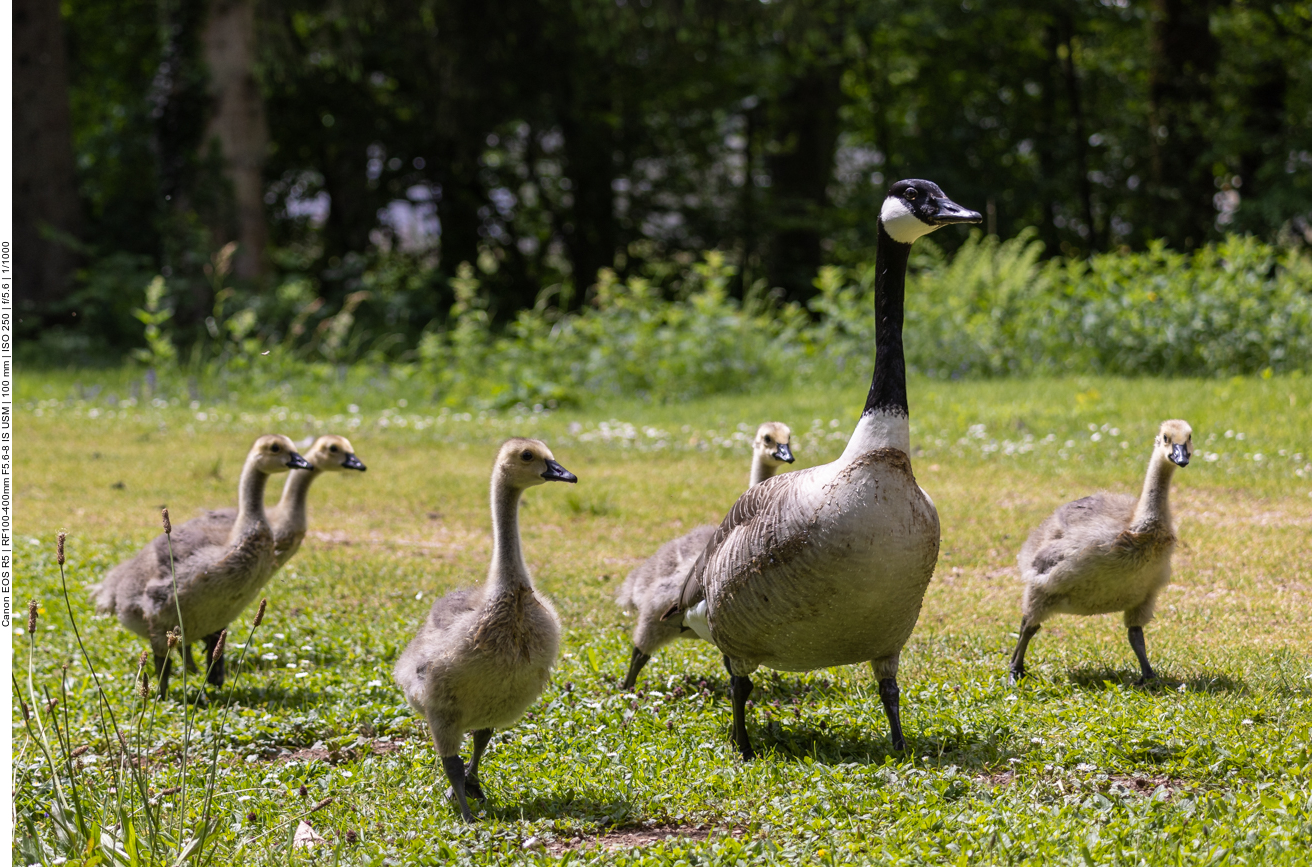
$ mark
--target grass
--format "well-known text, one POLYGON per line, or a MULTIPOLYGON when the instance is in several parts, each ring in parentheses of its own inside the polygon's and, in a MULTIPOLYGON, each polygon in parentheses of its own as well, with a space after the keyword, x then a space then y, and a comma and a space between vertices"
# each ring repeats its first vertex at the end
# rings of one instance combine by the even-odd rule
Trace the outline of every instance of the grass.
MULTIPOLYGON (((1312 845, 1312 442, 1312 380, 1297 376, 1227 380, 1082 379, 911 384, 916 476, 938 505, 944 537, 940 562, 899 672, 909 755, 894 755, 867 667, 759 676, 749 727, 762 758, 745 766, 730 747, 726 678, 713 647, 686 641, 655 657, 631 695, 617 690, 628 660, 627 622, 611 600, 621 578, 668 537, 721 516, 746 483, 749 439, 759 421, 775 417, 793 426, 799 468, 839 454, 864 397, 861 388, 818 388, 662 406, 619 403, 588 411, 468 415, 359 399, 355 410, 280 393, 278 407, 254 402, 112 406, 61 376, 26 375, 17 398, 16 607, 39 600, 34 679, 55 689, 63 675, 72 746, 89 745, 77 773, 84 790, 105 786, 112 748, 95 723, 93 688, 63 611, 53 535, 67 529, 68 581, 83 637, 122 717, 131 717, 139 642, 110 620, 95 617, 83 588, 158 533, 158 507, 167 503, 177 524, 201 508, 232 503, 241 458, 257 433, 347 434, 370 471, 322 480, 312 494, 311 533, 298 556, 268 585, 269 611, 253 642, 225 724, 218 703, 192 710, 193 749, 218 749, 216 860, 246 864, 579 862, 651 864, 822 863, 1307 863, 1312 845), (437 594, 483 578, 490 550, 486 482, 494 444, 512 433, 544 437, 580 485, 532 490, 522 512, 526 554, 539 586, 555 600, 567 630, 554 682, 520 724, 495 736, 481 775, 492 801, 478 826, 464 827, 441 797, 446 787, 426 732, 391 681, 390 667, 437 594), (1198 452, 1172 491, 1182 545, 1147 648, 1166 685, 1135 689, 1136 666, 1118 617, 1056 618, 1031 645, 1028 681, 1009 688, 1004 672, 1019 617, 1015 554, 1028 531, 1057 504, 1096 489, 1137 491, 1156 424, 1170 416, 1190 420, 1198 452), (293 849, 290 835, 303 816, 326 842, 293 849)), ((154 793, 177 786, 183 715, 179 680, 147 734, 154 793)), ((18 814, 47 831, 48 767, 16 717, 14 765, 18 814)), ((194 799, 156 794, 162 811, 200 812, 194 799)), ((22 618, 15 622, 15 668, 27 668, 22 618)), ((204 764, 191 770, 191 788, 203 786, 204 764)), ((231 630, 248 635, 251 610, 231 630)))

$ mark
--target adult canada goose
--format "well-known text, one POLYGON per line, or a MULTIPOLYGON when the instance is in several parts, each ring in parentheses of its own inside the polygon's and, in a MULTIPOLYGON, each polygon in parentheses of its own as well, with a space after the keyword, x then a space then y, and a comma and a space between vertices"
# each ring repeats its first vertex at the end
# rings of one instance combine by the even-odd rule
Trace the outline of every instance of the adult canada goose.
MULTIPOLYGON (((278 503, 268 511, 268 519, 273 533, 275 556, 273 573, 282 568, 298 550, 307 532, 307 499, 311 484, 325 473, 349 470, 365 471, 366 467, 357 457, 349 440, 338 435, 324 435, 317 438, 303 456, 310 465, 310 471, 289 474, 278 503)), ((217 543, 226 538, 237 518, 237 510, 232 508, 208 511, 194 521, 198 533, 204 530, 217 543)), ((222 686, 225 678, 223 657, 211 662, 208 672, 209 683, 222 686)), ((202 638, 207 648, 207 659, 216 643, 220 629, 202 638)), ((195 669, 189 644, 184 655, 190 669, 195 669)))
POLYGON ((155 538, 135 556, 112 569, 93 590, 98 612, 116 615, 121 625, 150 641, 159 682, 159 697, 166 695, 171 668, 169 631, 180 626, 184 645, 193 636, 207 636, 207 659, 211 656, 220 631, 252 601, 275 567, 274 536, 265 513, 263 498, 268 475, 293 469, 307 471, 310 467, 286 436, 266 435, 257 439, 249 452, 239 480, 237 517, 226 535, 216 539, 206 517, 195 519, 155 538))
MULTIPOLYGON (((707 523, 659 547, 657 552, 628 575, 617 595, 617 604, 635 614, 630 665, 623 684, 625 690, 632 689, 641 670, 659 648, 679 637, 698 638, 698 634, 673 620, 661 619, 671 606, 677 604, 688 570, 714 535, 717 526, 707 523)), ((775 475, 781 467, 794 461, 791 449, 791 430, 782 422, 766 422, 759 427, 753 442, 753 455, 748 487, 761 483, 775 475)))
POLYGON ((525 489, 551 481, 576 483, 577 478, 556 462, 549 448, 539 440, 518 438, 507 441, 499 451, 490 481, 494 544, 487 580, 481 587, 457 590, 437 600, 419 631, 397 661, 393 675, 412 707, 425 716, 461 815, 468 822, 474 821, 465 795, 485 800, 477 775, 479 761, 494 729, 514 724, 545 687, 558 652, 560 624, 551 602, 535 590, 522 554, 518 522, 518 504, 525 489), (465 732, 472 732, 474 746, 468 767, 463 764, 459 754, 465 732))
POLYGON ((1058 613, 1085 615, 1123 612, 1129 641, 1141 668, 1141 684, 1157 678, 1147 658, 1143 627, 1152 619, 1157 595, 1170 579, 1170 562, 1176 541, 1169 504, 1169 487, 1175 468, 1187 466, 1192 454, 1191 426, 1183 420, 1165 420, 1156 435, 1141 496, 1100 493, 1062 505, 1030 535, 1017 557, 1025 587, 1019 638, 1011 660, 1010 675, 1013 684, 1025 675, 1024 656, 1029 643, 1047 618, 1058 613))
POLYGON ((895 749, 904 749, 896 675, 900 651, 914 627, 939 551, 939 526, 936 508, 912 475, 902 327, 906 268, 912 242, 942 225, 980 221, 980 215, 954 204, 932 181, 904 179, 892 185, 880 211, 876 268, 876 355, 871 387, 860 419, 841 457, 829 464, 789 473, 748 490, 734 505, 690 571, 678 606, 669 613, 721 648, 730 674, 735 740, 745 760, 754 756, 744 720, 745 703, 753 688, 749 675, 760 665, 794 672, 869 660, 876 677, 895 749))

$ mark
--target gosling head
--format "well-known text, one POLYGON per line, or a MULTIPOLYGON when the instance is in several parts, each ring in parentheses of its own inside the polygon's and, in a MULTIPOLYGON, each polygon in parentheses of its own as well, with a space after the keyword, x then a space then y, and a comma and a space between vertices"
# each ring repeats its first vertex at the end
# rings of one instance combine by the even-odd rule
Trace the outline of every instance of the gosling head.
POLYGON ((1187 466, 1193 453, 1192 440, 1192 431, 1190 425, 1182 420, 1169 420, 1162 423, 1155 441, 1155 450, 1160 450, 1162 457, 1181 467, 1187 466))
POLYGON ((553 454, 546 444, 539 440, 524 438, 514 438, 503 444, 497 458, 494 474, 505 480, 514 488, 524 489, 551 481, 577 483, 577 477, 555 461, 553 454))
POLYGON ((318 437, 304 456, 318 471, 333 471, 352 470, 365 471, 366 467, 355 454, 350 442, 344 437, 333 435, 326 435, 318 437))
POLYGON ((908 179, 896 182, 890 188, 881 210, 880 223, 891 239, 899 243, 909 245, 917 239, 945 225, 957 223, 979 223, 983 219, 979 213, 961 207, 948 198, 936 184, 928 180, 908 179))
POLYGON ((253 461, 258 469, 267 474, 284 472, 290 469, 311 469, 312 465, 296 452, 294 444, 288 437, 280 435, 263 435, 256 440, 248 457, 248 461, 253 461))
POLYGON ((774 468, 793 463, 795 459, 790 448, 791 432, 788 426, 780 422, 766 422, 759 427, 753 444, 754 453, 768 466, 774 468))

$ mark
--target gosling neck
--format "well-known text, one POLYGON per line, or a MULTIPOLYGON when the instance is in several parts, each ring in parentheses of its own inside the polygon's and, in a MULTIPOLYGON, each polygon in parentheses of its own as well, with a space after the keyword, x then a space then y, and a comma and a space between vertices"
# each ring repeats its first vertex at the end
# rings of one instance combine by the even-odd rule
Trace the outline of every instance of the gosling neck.
POLYGON ((531 579, 523 557, 518 520, 518 509, 523 490, 509 484, 497 474, 492 478, 491 499, 493 527, 493 550, 489 572, 489 587, 500 592, 509 592, 531 587, 531 579))
POLYGON ((304 533, 308 527, 307 508, 308 491, 313 481, 323 474, 322 470, 315 468, 290 471, 279 501, 274 509, 273 519, 278 525, 277 530, 282 533, 304 533))
POLYGON ((768 462, 765 455, 760 452, 754 452, 749 481, 749 487, 752 487, 771 478, 777 474, 779 467, 768 462))
POLYGON ((1170 484, 1176 465, 1163 455, 1160 449, 1155 448, 1149 463, 1143 490, 1139 499, 1129 528, 1136 532, 1159 527, 1172 529, 1172 520, 1169 504, 1169 492, 1170 484))
POLYGON ((252 456, 247 459, 240 476, 238 498, 238 512, 234 527, 234 532, 241 532, 253 526, 268 525, 264 502, 264 496, 269 475, 257 466, 256 458, 252 456))

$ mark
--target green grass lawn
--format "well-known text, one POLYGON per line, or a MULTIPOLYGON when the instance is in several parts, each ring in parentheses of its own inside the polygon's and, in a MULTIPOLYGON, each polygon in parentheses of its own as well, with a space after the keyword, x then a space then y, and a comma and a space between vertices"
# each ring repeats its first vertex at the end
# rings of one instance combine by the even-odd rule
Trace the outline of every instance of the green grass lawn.
MULTIPOLYGON (((184 707, 178 678, 171 699, 149 707, 139 747, 161 817, 196 816, 208 749, 218 746, 216 862, 394 864, 525 860, 669 864, 806 863, 1308 863, 1312 839, 1312 378, 1142 381, 1087 379, 910 384, 915 474, 940 509, 943 552, 899 673, 908 755, 894 754, 868 666, 793 674, 760 671, 748 726, 761 758, 744 765, 730 744, 726 674, 712 646, 684 641, 654 658, 631 695, 617 689, 628 661, 628 621, 611 600, 622 577, 666 539, 723 515, 746 483, 750 434, 766 418, 791 424, 799 468, 836 458, 858 415, 865 389, 821 387, 668 406, 618 404, 587 411, 471 415, 359 400, 359 408, 278 394, 278 402, 111 404, 77 398, 66 376, 26 375, 16 402, 17 609, 39 600, 33 682, 57 695, 64 663, 67 712, 80 790, 103 793, 120 749, 99 725, 94 690, 73 638, 55 563, 54 534, 67 530, 67 582, 82 635, 122 720, 143 708, 131 681, 142 642, 92 610, 85 588, 159 532, 158 507, 167 503, 175 523, 235 499, 236 474, 256 434, 348 435, 369 472, 323 478, 311 494, 311 531, 298 556, 268 585, 269 611, 250 644, 225 720, 220 692, 193 713, 188 793, 159 794, 180 785, 184 707), (580 484, 532 489, 521 513, 526 556, 539 586, 555 600, 567 630, 553 683, 521 723, 494 736, 481 777, 491 799, 479 825, 464 827, 442 797, 447 785, 426 732, 391 680, 391 665, 437 595, 484 578, 491 546, 486 484, 496 443, 511 434, 543 437, 580 484), (1027 682, 1015 689, 1004 678, 1020 610, 1016 553, 1028 532, 1058 504, 1098 489, 1138 492, 1157 423, 1172 416, 1191 422, 1197 454, 1171 493, 1182 545, 1146 642, 1163 687, 1135 688, 1137 669, 1119 617, 1054 618, 1031 645, 1027 682), (302 816, 325 842, 294 850, 291 835, 302 816)), ((14 762, 20 827, 29 818, 51 846, 49 767, 16 714, 14 762)), ((29 646, 21 614, 14 621, 15 666, 25 696, 29 646)), ((229 641, 230 666, 251 628, 248 610, 229 641)))

